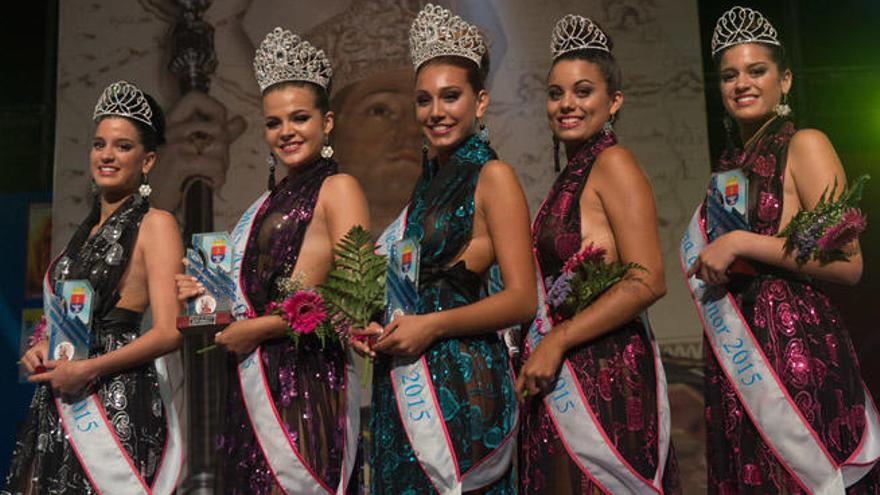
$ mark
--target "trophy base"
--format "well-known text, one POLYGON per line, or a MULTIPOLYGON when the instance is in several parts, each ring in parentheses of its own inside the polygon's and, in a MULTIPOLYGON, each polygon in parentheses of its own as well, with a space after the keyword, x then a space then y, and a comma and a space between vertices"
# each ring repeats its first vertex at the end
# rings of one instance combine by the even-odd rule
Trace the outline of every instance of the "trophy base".
POLYGON ((228 325, 234 321, 230 312, 224 311, 215 313, 199 315, 191 315, 179 316, 177 319, 177 327, 179 331, 185 335, 209 333, 217 331, 217 327, 223 327, 228 325))

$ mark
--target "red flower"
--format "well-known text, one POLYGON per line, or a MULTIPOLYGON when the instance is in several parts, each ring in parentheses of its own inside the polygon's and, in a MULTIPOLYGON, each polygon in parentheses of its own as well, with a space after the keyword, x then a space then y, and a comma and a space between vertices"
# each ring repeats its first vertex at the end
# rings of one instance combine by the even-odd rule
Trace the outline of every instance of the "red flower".
POLYGON ((301 334, 310 334, 314 332, 317 327, 326 317, 326 313, 323 301, 319 294, 312 291, 302 290, 294 293, 285 299, 280 305, 281 315, 288 323, 293 332, 301 334))
POLYGON ((571 256, 566 262, 563 267, 563 272, 572 272, 579 266, 585 262, 598 263, 603 262, 606 251, 604 248, 595 246, 595 244, 591 243, 582 251, 571 256))
POLYGON ((818 247, 824 251, 832 251, 841 248, 857 238, 865 230, 867 223, 866 218, 859 209, 849 208, 842 216, 839 222, 835 225, 828 229, 825 233, 817 242, 818 247))

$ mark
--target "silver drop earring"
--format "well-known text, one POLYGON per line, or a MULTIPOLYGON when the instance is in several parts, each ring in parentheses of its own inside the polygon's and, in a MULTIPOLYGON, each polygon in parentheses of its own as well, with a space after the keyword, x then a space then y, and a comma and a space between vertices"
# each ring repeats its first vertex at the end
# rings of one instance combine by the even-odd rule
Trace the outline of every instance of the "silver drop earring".
POLYGON ((146 173, 142 173, 141 182, 138 191, 139 195, 145 199, 149 197, 152 191, 152 189, 148 182, 148 178, 146 173))
POLYGON ((330 144, 329 136, 325 136, 324 143, 320 153, 322 158, 326 159, 330 159, 334 154, 334 150, 330 144))
POLYGON ((609 134, 613 133, 614 129, 613 126, 615 119, 615 115, 611 114, 610 118, 603 124, 603 131, 605 134, 609 134))
POLYGON ((780 117, 788 117, 792 112, 792 110, 788 103, 788 93, 783 93, 781 100, 774 108, 776 115, 780 117))
POLYGON ((490 143, 489 131, 487 127, 481 119, 478 126, 479 130, 479 138, 481 142, 487 145, 490 143))

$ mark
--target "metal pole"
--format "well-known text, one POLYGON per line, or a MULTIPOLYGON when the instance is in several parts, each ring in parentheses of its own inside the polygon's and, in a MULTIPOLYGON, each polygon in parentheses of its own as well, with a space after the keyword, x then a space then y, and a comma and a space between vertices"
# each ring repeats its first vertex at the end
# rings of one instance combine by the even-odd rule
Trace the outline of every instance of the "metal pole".
MULTIPOLYGON (((219 469, 215 440, 224 420, 222 413, 225 409, 227 365, 225 352, 213 352, 197 355, 195 351, 210 344, 216 328, 203 326, 202 331, 186 333, 183 346, 184 369, 186 374, 187 424, 187 448, 188 474, 181 488, 182 494, 209 495, 222 491, 222 473, 219 469)), ((213 42, 214 29, 201 18, 211 4, 211 0, 175 0, 180 9, 177 23, 172 32, 172 54, 168 69, 177 77, 182 95, 194 90, 209 93, 210 77, 216 69, 217 63, 213 42)), ((188 243, 194 233, 213 231, 213 185, 203 177, 191 177, 185 183, 183 203, 184 237, 188 243)))

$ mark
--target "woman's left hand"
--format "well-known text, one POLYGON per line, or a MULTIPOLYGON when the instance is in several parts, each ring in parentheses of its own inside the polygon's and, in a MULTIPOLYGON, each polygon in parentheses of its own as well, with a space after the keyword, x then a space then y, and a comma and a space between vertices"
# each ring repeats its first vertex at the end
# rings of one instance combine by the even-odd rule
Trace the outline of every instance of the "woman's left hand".
POLYGON ((393 355, 412 356, 419 356, 433 343, 437 336, 437 328, 434 323, 433 315, 402 315, 394 318, 392 322, 386 326, 381 336, 372 348, 375 351, 393 355))
POLYGON ((82 391, 90 381, 96 378, 96 374, 93 370, 89 359, 79 360, 69 360, 62 359, 58 360, 50 360, 45 363, 46 372, 32 375, 27 380, 32 383, 49 383, 52 389, 57 393, 64 395, 75 395, 82 391))
POLYGON ((240 320, 232 323, 221 331, 215 334, 214 342, 232 352, 242 355, 250 354, 263 340, 263 336, 253 324, 254 320, 240 320))
POLYGON ((743 231, 731 231, 717 238, 703 249, 688 270, 686 275, 687 279, 694 275, 699 279, 707 283, 714 285, 726 284, 729 280, 727 273, 728 268, 737 258, 740 253, 740 235, 743 231))
POLYGON ((560 337, 561 325, 556 325, 541 341, 521 369, 515 383, 515 393, 521 402, 528 396, 537 396, 544 392, 548 392, 551 388, 563 361, 565 349, 560 337))

